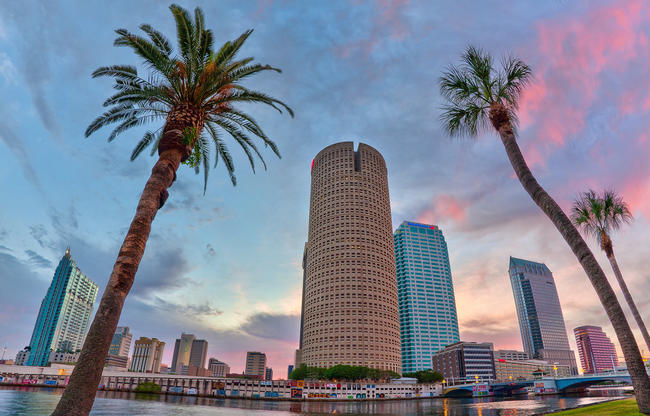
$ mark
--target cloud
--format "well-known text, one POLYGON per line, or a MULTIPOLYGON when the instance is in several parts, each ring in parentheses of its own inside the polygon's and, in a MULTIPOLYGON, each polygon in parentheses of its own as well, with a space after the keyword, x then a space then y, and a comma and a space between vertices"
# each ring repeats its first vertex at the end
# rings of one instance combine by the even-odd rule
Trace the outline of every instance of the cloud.
POLYGON ((240 326, 240 330, 252 336, 287 341, 298 341, 299 329, 300 315, 273 314, 271 313, 257 313, 248 317, 244 323, 240 326))
POLYGON ((534 50, 537 55, 530 60, 535 72, 533 84, 526 88, 521 99, 520 116, 522 127, 522 137, 535 137, 534 141, 526 142, 522 145, 525 156, 532 167, 545 165, 545 161, 549 154, 573 139, 600 133, 589 128, 596 108, 618 105, 618 115, 628 115, 633 112, 647 110, 646 98, 639 97, 639 85, 648 85, 645 75, 650 67, 648 56, 648 37, 647 30, 650 14, 642 1, 629 1, 587 9, 582 15, 554 16, 537 24, 537 35, 533 44, 526 47, 526 56, 534 50))
POLYGON ((0 124, 0 139, 7 147, 17 160, 23 172, 24 177, 42 194, 43 190, 37 175, 32 165, 31 159, 30 155, 25 146, 23 141, 17 136, 12 128, 7 125, 7 116, 4 112, 0 110, 0 117, 3 121, 0 124))
POLYGON ((43 224, 38 224, 29 227, 30 231, 30 235, 34 238, 41 248, 43 248, 46 246, 45 237, 47 237, 48 233, 43 224))
POLYGON ((422 223, 435 224, 442 218, 448 218, 456 222, 462 223, 465 219, 466 215, 466 209, 463 203, 459 199, 452 195, 448 194, 443 194, 439 195, 436 195, 431 201, 417 216, 417 221, 422 223))
POLYGON ((44 127, 57 138, 60 136, 60 127, 57 121, 57 117, 47 101, 47 87, 51 79, 49 64, 50 53, 51 49, 48 32, 57 25, 51 20, 55 13, 55 7, 52 3, 28 4, 19 4, 11 2, 4 4, 6 15, 12 16, 11 20, 15 25, 14 30, 21 35, 16 37, 15 44, 21 55, 20 71, 30 91, 33 103, 44 127), (23 30, 28 26, 30 30, 23 30))
POLYGON ((32 250, 25 250, 25 253, 28 255, 29 259, 29 264, 32 266, 42 268, 52 268, 53 264, 48 260, 42 256, 32 250))
POLYGON ((0 77, 2 77, 6 83, 14 83, 17 73, 16 69, 13 63, 6 53, 0 52, 0 77))
POLYGON ((0 322, 2 322, 2 332, 5 339, 9 341, 9 356, 22 348, 29 343, 30 338, 41 302, 47 290, 49 283, 38 276, 27 263, 8 253, 0 252, 0 285, 4 288, 12 288, 8 290, 0 290, 0 322))
POLYGON ((221 315, 224 312, 208 304, 207 302, 202 304, 180 303, 167 301, 161 298, 156 296, 152 304, 155 308, 165 313, 173 313, 180 314, 193 319, 199 319, 207 317, 212 317, 221 315))

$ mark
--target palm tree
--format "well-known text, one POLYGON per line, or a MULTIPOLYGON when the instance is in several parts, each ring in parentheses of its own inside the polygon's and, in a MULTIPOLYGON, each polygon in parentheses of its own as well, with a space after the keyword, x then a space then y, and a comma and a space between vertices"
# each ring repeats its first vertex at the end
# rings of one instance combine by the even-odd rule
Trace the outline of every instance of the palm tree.
POLYGON ((641 412, 650 414, 650 382, 637 345, 622 309, 606 277, 589 248, 569 219, 558 205, 539 184, 529 169, 516 141, 517 112, 520 95, 531 79, 532 71, 524 62, 514 57, 503 58, 500 69, 493 68, 493 59, 489 54, 470 46, 462 56, 462 63, 458 66, 450 66, 440 77, 440 91, 446 100, 441 118, 445 130, 452 136, 462 135, 475 136, 491 127, 499 134, 510 162, 523 187, 556 227, 572 250, 588 276, 615 330, 624 353, 636 394, 637 402, 641 412))
POLYGON ((150 74, 145 77, 139 76, 136 67, 125 65, 102 67, 93 72, 93 77, 107 76, 113 78, 116 93, 107 99, 103 105, 111 108, 93 121, 86 130, 86 136, 107 125, 117 124, 108 137, 109 141, 131 128, 154 121, 165 120, 160 128, 146 133, 136 146, 131 156, 132 161, 148 146, 152 146, 152 155, 157 151, 158 157, 140 198, 135 215, 122 245, 105 291, 86 339, 79 359, 65 391, 53 415, 87 415, 91 409, 111 340, 117 325, 125 299, 132 285, 148 239, 153 219, 168 197, 167 189, 171 186, 181 163, 203 172, 205 193, 210 162, 210 141, 215 145, 214 167, 221 158, 234 185, 234 166, 222 134, 226 133, 240 145, 254 168, 254 155, 258 156, 265 167, 260 151, 250 137, 257 137, 279 157, 278 149, 252 117, 236 108, 236 103, 264 103, 293 116, 292 110, 282 102, 263 93, 247 89, 241 82, 260 71, 281 71, 270 66, 253 63, 253 58, 235 59, 236 55, 252 31, 247 31, 234 40, 214 50, 212 32, 205 28, 203 12, 197 7, 193 20, 187 11, 173 4, 171 10, 176 23, 178 55, 173 54, 170 43, 163 34, 148 25, 139 26, 147 37, 139 36, 118 28, 115 46, 129 46, 143 61, 150 74))
POLYGON ((605 190, 602 196, 598 196, 592 189, 580 195, 574 203, 571 217, 574 224, 585 233, 593 235, 599 242, 609 261, 626 300, 641 331, 647 347, 650 351, 650 336, 632 297, 623 278, 614 254, 611 236, 612 231, 618 230, 622 224, 631 222, 633 218, 626 202, 612 190, 605 190))

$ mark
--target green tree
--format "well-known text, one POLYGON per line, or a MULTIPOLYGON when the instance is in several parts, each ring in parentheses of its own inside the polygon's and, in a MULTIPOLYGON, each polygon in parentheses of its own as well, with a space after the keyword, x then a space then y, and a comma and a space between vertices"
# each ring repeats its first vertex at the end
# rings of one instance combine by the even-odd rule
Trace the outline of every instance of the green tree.
POLYGON ((103 103, 109 109, 90 124, 86 131, 86 137, 105 126, 117 124, 108 137, 109 142, 131 128, 158 121, 164 121, 158 129, 146 133, 136 146, 131 156, 132 161, 148 146, 152 146, 152 156, 157 150, 158 158, 139 200, 135 215, 121 247, 104 293, 84 344, 79 361, 53 415, 86 415, 90 412, 106 356, 126 297, 132 285, 146 245, 155 215, 164 204, 181 162, 198 172, 203 171, 205 192, 211 160, 210 142, 214 145, 214 167, 221 158, 234 186, 234 165, 222 134, 229 135, 244 151, 254 169, 254 154, 265 164, 252 138, 257 138, 279 156, 275 143, 269 139, 251 116, 237 109, 237 103, 262 103, 293 115, 291 109, 282 102, 263 93, 246 88, 242 82, 254 74, 268 70, 281 72, 271 66, 254 63, 252 58, 237 59, 236 55, 252 31, 246 31, 240 37, 214 49, 212 32, 205 28, 203 11, 196 7, 193 20, 187 10, 172 4, 171 9, 176 25, 177 55, 173 52, 171 44, 162 33, 146 24, 139 26, 146 36, 140 36, 123 29, 115 30, 118 36, 114 44, 131 48, 142 60, 149 73, 141 77, 135 66, 119 65, 98 68, 92 77, 113 77, 116 92, 103 103))
POLYGON ((160 393, 161 391, 161 386, 155 383, 151 382, 143 382, 145 383, 141 383, 135 388, 135 392, 142 393, 160 393))
POLYGON ((403 374, 403 377, 416 378, 418 381, 418 383, 432 383, 441 382, 444 378, 442 374, 429 369, 427 370, 423 370, 411 373, 407 373, 403 374))
POLYGON ((601 196, 597 195, 592 189, 580 195, 574 203, 571 217, 575 225, 585 233, 593 235, 600 244, 601 248, 605 253, 609 261, 625 299, 629 306, 640 329, 647 347, 650 352, 650 336, 647 329, 624 280, 616 259, 611 238, 611 233, 617 230, 625 223, 631 222, 633 218, 628 206, 614 190, 605 190, 601 196))
POLYGON ((500 69, 494 69, 492 56, 470 45, 462 56, 460 65, 449 67, 440 77, 440 92, 446 100, 441 118, 445 130, 452 136, 462 135, 473 136, 492 128, 499 134, 510 162, 519 180, 526 191, 559 231, 577 258, 590 280, 616 332, 620 344, 623 350, 635 391, 640 412, 650 413, 650 382, 637 345, 622 309, 604 273, 587 245, 571 221, 559 206, 539 184, 528 167, 516 140, 517 111, 520 94, 530 81, 532 74, 531 68, 518 58, 510 57, 502 60, 500 69))

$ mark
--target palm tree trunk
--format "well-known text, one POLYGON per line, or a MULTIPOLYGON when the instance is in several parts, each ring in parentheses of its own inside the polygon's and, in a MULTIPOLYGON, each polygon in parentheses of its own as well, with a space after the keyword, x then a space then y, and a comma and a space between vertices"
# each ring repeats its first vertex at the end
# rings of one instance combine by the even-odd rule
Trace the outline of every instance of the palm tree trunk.
POLYGON ((51 416, 87 416, 91 410, 101 377, 112 338, 117 326, 125 299, 131 287, 145 249, 155 215, 165 202, 167 195, 167 189, 173 182, 183 154, 178 148, 172 148, 163 152, 154 166, 139 201, 135 215, 120 250, 114 267, 82 349, 80 356, 63 395, 51 416))
POLYGON ((617 298, 604 273, 584 240, 560 207, 537 182, 527 165, 514 136, 505 108, 497 108, 493 106, 490 110, 490 119, 500 135, 510 162, 522 185, 534 201, 554 224, 574 253, 590 280, 613 326, 624 354, 628 369, 631 378, 640 412, 646 414, 650 414, 650 381, 640 353, 632 332, 617 298))
POLYGON ((636 322, 640 329, 647 347, 650 352, 650 336, 641 316, 623 278, 615 257, 612 247, 606 253, 625 299, 631 310, 636 322))

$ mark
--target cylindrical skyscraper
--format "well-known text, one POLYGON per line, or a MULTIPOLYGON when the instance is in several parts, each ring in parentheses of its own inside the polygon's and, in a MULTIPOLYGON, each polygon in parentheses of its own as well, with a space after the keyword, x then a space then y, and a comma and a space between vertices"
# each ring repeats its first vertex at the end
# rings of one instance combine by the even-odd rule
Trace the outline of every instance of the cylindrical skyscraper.
POLYGON ((311 366, 330 367, 337 364, 358 365, 401 372, 400 335, 392 225, 386 165, 380 153, 372 147, 361 143, 355 152, 353 142, 342 142, 325 147, 312 162, 310 211, 308 241, 305 248, 303 287, 303 306, 301 324, 301 363, 311 366))

